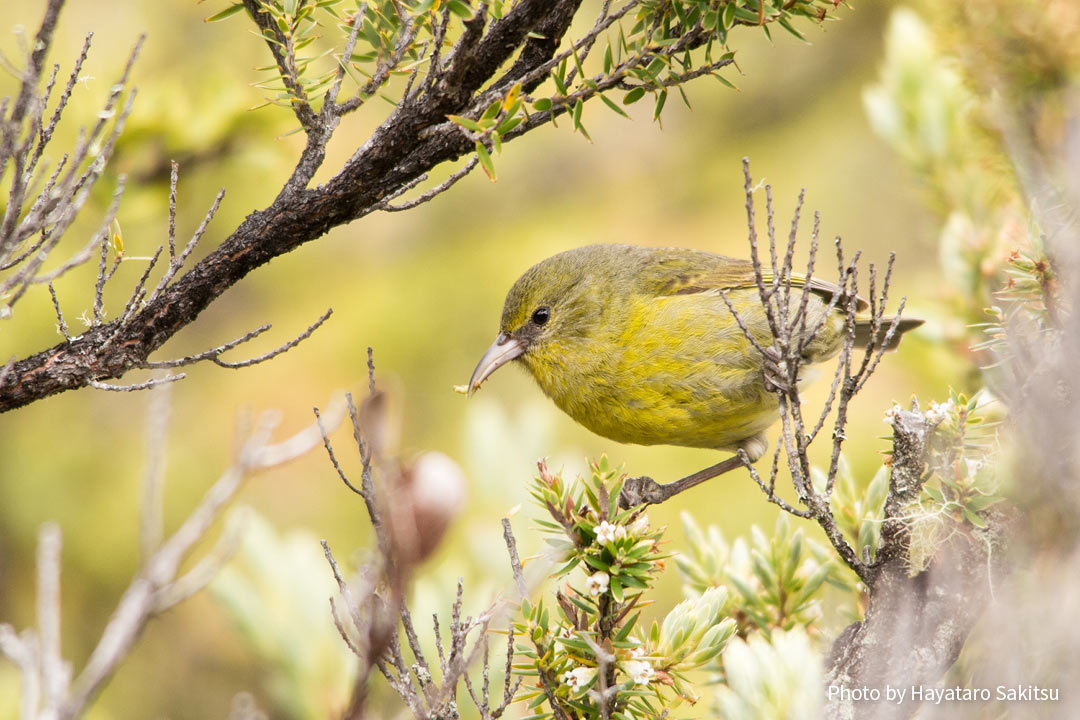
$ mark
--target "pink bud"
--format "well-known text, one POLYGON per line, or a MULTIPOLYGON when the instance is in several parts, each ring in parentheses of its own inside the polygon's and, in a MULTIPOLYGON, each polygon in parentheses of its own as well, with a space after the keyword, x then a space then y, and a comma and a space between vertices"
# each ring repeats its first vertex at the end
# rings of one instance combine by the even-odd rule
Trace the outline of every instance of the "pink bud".
POLYGON ((459 466, 443 453, 431 451, 421 454, 402 474, 400 483, 391 497, 391 509, 394 543, 401 559, 412 564, 421 562, 432 554, 444 536, 450 524, 462 509, 466 499, 466 478, 459 466))

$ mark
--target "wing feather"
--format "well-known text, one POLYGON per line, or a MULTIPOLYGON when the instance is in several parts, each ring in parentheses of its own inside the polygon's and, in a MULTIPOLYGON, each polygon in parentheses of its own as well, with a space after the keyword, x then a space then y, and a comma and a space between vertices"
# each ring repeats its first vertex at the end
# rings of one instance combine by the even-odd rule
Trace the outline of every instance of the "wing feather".
MULTIPOLYGON (((702 293, 750 288, 756 288, 753 266, 750 261, 699 251, 673 249, 656 253, 639 274, 643 292, 659 297, 702 293)), ((843 290, 834 283, 814 277, 809 280, 810 291, 828 301, 843 290)), ((792 287, 803 288, 807 283, 805 275, 792 273, 792 287)), ((864 298, 859 297, 857 310, 863 311, 870 307, 864 298)), ((771 283, 774 277, 771 271, 765 271, 762 276, 766 283, 771 283)))

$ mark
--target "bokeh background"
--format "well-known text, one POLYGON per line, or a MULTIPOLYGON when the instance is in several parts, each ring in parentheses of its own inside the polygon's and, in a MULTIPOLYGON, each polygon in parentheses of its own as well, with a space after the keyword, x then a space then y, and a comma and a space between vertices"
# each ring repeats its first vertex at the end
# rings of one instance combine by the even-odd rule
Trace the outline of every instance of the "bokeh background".
MULTIPOLYGON (((525 487, 539 456, 572 473, 603 452, 633 473, 671 480, 719 460, 715 453, 677 448, 622 446, 592 435, 558 412, 519 369, 501 370, 470 401, 455 393, 494 336, 504 293, 524 269, 555 252, 595 241, 684 246, 734 255, 747 254, 740 159, 749 156, 755 176, 773 184, 781 223, 786 223, 800 187, 807 188, 807 206, 822 213, 823 238, 842 236, 847 247, 880 264, 897 251, 894 287, 928 323, 887 360, 852 408, 849 458, 857 474, 873 474, 887 446, 882 411, 912 396, 943 400, 950 387, 965 389, 967 365, 943 340, 950 330, 940 301, 949 285, 937 260, 937 227, 920 186, 893 151, 870 130, 861 95, 878 74, 891 2, 875 2, 839 12, 840 21, 807 30, 808 44, 778 31, 772 40, 749 32, 732 37, 739 71, 726 73, 738 91, 705 77, 687 87, 692 110, 671 97, 660 127, 642 102, 629 123, 598 104, 585 109, 592 144, 564 123, 531 133, 503 148, 496 184, 477 172, 434 201, 406 213, 374 214, 277 259, 230 290, 156 357, 163 359, 214 347, 268 321, 274 328, 232 357, 253 356, 292 338, 329 307, 333 318, 299 347, 270 362, 239 371, 196 365, 172 392, 165 523, 172 529, 230 462, 237 412, 279 409, 283 435, 311 423, 313 409, 342 388, 361 394, 366 388, 366 347, 374 347, 376 372, 402 421, 401 453, 438 449, 462 464, 471 485, 468 509, 412 588, 417 617, 446 608, 458 575, 466 577, 466 606, 478 610, 510 580, 498 519, 523 504, 514 522, 526 554, 539 550, 525 487)), ((332 582, 317 543, 323 537, 345 559, 371 540, 360 500, 342 487, 324 454, 316 453, 250 481, 240 500, 257 514, 244 552, 218 585, 154 622, 92 711, 91 717, 223 717, 240 691, 248 691, 274 717, 320 717, 342 706, 350 666, 326 612, 332 582)), ((250 212, 271 202, 302 147, 288 110, 261 104, 255 68, 270 63, 265 47, 240 16, 219 24, 202 21, 220 8, 208 3, 69 0, 51 58, 68 68, 87 30, 96 34, 70 118, 90 122, 140 32, 148 37, 133 74, 139 95, 112 169, 129 177, 119 216, 127 255, 108 305, 115 311, 156 246, 166 238, 169 160, 180 161, 179 237, 192 232, 220 187, 228 192, 203 246, 218 243, 250 212)), ((62 527, 64 654, 80 667, 137 565, 139 488, 145 464, 146 394, 86 390, 59 395, 0 417, 0 620, 20 628, 33 623, 34 546, 39 525, 53 519, 62 527)), ((719 479, 650 513, 678 548, 682 511, 732 537, 774 522, 775 512, 744 472, 719 479)), ((59 341, 48 293, 39 290, 0 331, 0 357, 23 356, 59 341)), ((44 5, 39 0, 6 0, 0 16, 0 50, 17 56, 20 25, 32 34, 44 5)), ((337 168, 379 120, 384 105, 340 128, 324 168, 337 168)), ((74 333, 92 292, 92 269, 70 275, 57 289, 74 333)), ((13 666, 0 663, 0 718, 15 715, 18 677, 13 666)), ((71 235, 81 243, 109 200, 103 189, 71 235)), ((346 431, 334 435, 346 469, 359 473, 346 431)), ((681 598, 673 571, 660 583, 667 606, 681 598)), ((811 403, 824 397, 823 382, 810 391, 811 403)), ((1 76, 0 96, 15 83, 1 76)))

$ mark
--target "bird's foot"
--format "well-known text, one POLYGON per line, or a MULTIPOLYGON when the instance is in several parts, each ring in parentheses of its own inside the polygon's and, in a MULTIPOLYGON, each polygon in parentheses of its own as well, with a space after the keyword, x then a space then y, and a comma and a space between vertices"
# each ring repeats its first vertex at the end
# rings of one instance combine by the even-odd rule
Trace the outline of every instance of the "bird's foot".
POLYGON ((659 504, 709 479, 744 466, 743 457, 747 455, 744 449, 740 454, 673 482, 661 485, 651 478, 646 476, 626 478, 619 499, 620 506, 625 509, 651 504, 659 504))
POLYGON ((648 476, 628 477, 624 483, 619 498, 619 504, 624 509, 629 509, 634 507, 662 502, 668 497, 664 492, 665 486, 658 483, 648 476))
POLYGON ((764 348, 763 357, 763 370, 766 390, 771 391, 786 392, 790 390, 791 386, 788 380, 788 371, 787 364, 780 350, 775 346, 764 348))

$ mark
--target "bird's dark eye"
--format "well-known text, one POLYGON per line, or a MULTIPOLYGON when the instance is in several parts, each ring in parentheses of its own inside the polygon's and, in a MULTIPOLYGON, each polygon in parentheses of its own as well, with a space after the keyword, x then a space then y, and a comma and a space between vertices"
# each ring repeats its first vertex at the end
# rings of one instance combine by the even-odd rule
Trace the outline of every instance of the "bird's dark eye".
POLYGON ((536 309, 533 313, 531 317, 532 322, 537 325, 543 325, 547 323, 550 318, 550 309, 545 306, 536 309))

